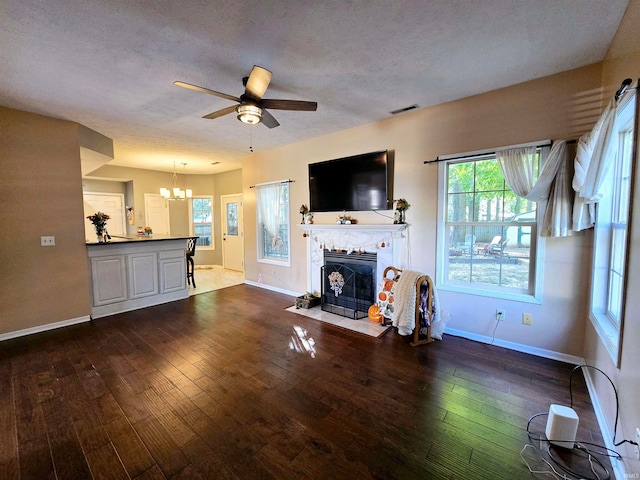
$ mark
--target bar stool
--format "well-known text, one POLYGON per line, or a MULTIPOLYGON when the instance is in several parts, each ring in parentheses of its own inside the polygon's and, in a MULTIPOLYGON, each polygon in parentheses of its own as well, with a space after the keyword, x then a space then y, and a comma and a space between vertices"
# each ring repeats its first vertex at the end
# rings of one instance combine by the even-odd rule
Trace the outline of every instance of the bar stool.
POLYGON ((195 288, 196 286, 194 275, 194 267, 195 263, 193 258, 195 254, 196 242, 199 237, 191 237, 187 239, 186 258, 186 270, 187 282, 195 288))

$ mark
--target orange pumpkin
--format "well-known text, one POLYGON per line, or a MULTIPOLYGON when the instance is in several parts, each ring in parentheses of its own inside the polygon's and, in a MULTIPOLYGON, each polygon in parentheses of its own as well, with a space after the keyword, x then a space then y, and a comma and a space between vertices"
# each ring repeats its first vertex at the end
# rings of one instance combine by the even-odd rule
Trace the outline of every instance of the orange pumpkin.
POLYGON ((368 313, 369 318, 372 322, 376 322, 378 323, 382 321, 382 314, 379 313, 379 309, 377 305, 375 304, 370 307, 369 306, 368 313))
POLYGON ((381 301, 385 301, 387 298, 387 294, 384 292, 380 292, 378 295, 379 300, 381 301))

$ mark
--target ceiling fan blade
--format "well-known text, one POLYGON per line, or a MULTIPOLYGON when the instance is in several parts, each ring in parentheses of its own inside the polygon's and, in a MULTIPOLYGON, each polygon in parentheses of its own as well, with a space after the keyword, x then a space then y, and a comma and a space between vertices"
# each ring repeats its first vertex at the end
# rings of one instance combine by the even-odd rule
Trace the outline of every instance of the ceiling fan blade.
POLYGON ((175 81, 174 85, 189 89, 200 92, 235 101, 239 103, 240 99, 237 97, 202 87, 183 82, 179 81, 175 81))
POLYGON ((274 128, 279 126, 280 125, 278 121, 267 111, 263 109, 262 112, 262 123, 263 123, 269 128, 274 128))
POLYGON ((266 108, 282 110, 309 111, 317 111, 317 102, 304 101, 300 100, 291 100, 269 99, 262 99, 260 103, 260 107, 266 108))
POLYGON ((245 90, 246 94, 254 99, 259 100, 261 99, 268 87, 272 77, 272 72, 259 66, 254 65, 248 78, 245 90))
POLYGON ((211 113, 202 117, 202 118, 207 119, 214 119, 225 115, 236 111, 237 106, 234 105, 211 113))

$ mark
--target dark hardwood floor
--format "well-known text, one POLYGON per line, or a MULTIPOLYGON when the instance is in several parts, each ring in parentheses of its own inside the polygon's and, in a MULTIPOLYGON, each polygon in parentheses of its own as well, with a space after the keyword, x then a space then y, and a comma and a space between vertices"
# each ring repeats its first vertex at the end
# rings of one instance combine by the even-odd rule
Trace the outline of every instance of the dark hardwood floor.
MULTIPOLYGON (((392 330, 378 340, 345 331, 283 310, 294 303, 293 298, 242 284, 168 304, 104 318, 88 323, 0 343, 0 478, 15 479, 281 479, 508 479, 531 478, 519 455, 528 439, 525 428, 530 415, 548 411, 550 403, 569 404, 568 379, 573 366, 449 336, 438 342, 413 348, 392 330)), ((574 406, 580 417, 578 439, 602 443, 583 378, 579 374, 574 386, 574 406)), ((543 432, 545 419, 533 426, 543 432)))

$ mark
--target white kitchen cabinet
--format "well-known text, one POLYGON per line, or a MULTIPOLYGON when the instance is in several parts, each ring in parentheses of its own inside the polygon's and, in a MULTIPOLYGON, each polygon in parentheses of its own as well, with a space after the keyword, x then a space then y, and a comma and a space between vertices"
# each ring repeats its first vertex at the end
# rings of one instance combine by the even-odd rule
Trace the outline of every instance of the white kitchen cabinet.
POLYGON ((184 252, 170 251, 160 252, 159 258, 160 290, 162 293, 166 293, 183 290, 187 288, 186 281, 186 258, 184 252))
POLYGON ((92 318, 97 318, 181 299, 189 297, 186 281, 186 237, 156 236, 152 238, 132 237, 114 238, 107 244, 87 243, 87 249, 91 282, 92 318))
POLYGON ((111 256, 91 258, 91 274, 93 287, 93 306, 99 306, 126 301, 128 297, 127 292, 127 284, 125 258, 124 256, 111 256))
POLYGON ((151 295, 157 295, 159 292, 158 283, 158 254, 155 252, 143 252, 141 253, 131 254, 126 256, 127 260, 127 269, 129 276, 128 289, 129 287, 129 298, 132 299, 144 297, 151 295))

